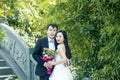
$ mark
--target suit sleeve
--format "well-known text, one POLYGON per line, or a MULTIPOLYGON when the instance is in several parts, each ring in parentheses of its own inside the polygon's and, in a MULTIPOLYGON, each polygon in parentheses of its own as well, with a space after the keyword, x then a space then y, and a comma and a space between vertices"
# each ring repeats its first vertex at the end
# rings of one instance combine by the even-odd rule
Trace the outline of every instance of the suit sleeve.
POLYGON ((34 50, 32 56, 36 61, 39 65, 44 65, 44 61, 40 58, 42 55, 41 43, 42 43, 41 39, 38 39, 38 40, 35 45, 34 50))

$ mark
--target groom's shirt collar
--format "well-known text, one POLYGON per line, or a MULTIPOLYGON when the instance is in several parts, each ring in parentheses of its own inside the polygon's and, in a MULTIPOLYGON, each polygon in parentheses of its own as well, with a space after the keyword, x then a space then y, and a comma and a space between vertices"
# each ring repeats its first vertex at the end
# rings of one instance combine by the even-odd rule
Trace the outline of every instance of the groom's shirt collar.
POLYGON ((50 39, 48 36, 48 42, 54 41, 54 39, 50 39))

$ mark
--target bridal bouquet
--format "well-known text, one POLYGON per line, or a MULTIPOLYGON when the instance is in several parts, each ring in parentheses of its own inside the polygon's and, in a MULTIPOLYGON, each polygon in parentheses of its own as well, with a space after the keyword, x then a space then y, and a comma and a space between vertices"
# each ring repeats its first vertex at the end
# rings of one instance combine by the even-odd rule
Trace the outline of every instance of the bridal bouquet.
MULTIPOLYGON (((46 62, 51 61, 53 61, 54 58, 56 53, 55 51, 47 48, 44 48, 43 51, 43 56, 41 57, 40 58, 46 62)), ((47 74, 51 74, 51 68, 47 68, 47 72, 46 70, 47 74)))

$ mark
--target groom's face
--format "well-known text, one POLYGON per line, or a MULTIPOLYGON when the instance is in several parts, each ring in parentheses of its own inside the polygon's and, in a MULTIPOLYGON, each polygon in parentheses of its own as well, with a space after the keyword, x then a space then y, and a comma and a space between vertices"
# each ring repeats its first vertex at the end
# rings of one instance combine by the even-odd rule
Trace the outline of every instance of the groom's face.
POLYGON ((51 26, 50 25, 47 31, 48 37, 52 39, 53 39, 57 31, 57 28, 55 26, 54 28, 51 26))

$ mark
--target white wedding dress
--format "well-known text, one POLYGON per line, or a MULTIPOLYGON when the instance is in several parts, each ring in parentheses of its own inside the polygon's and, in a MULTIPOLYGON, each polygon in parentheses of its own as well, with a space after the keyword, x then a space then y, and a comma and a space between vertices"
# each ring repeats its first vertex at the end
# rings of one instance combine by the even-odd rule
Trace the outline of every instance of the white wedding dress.
MULTIPOLYGON (((65 67, 64 63, 60 63, 62 64, 55 65, 55 66, 52 73, 49 78, 49 80, 73 80, 73 78, 70 70, 69 67, 65 67)), ((61 56, 57 54, 56 57, 55 61, 59 61, 61 58, 61 56)))

